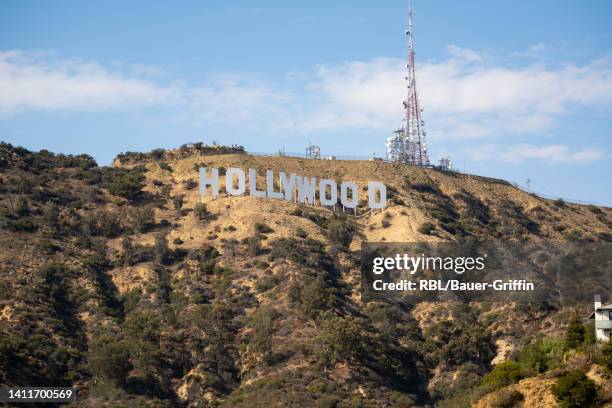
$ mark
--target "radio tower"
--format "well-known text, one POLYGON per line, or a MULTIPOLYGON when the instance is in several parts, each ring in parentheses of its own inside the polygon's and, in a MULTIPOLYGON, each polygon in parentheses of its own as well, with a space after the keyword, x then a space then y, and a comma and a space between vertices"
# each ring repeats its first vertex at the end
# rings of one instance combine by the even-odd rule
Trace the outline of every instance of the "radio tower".
POLYGON ((409 16, 408 29, 406 33, 408 40, 408 55, 407 74, 406 78, 407 82, 407 94, 406 99, 403 103, 405 116, 404 119, 404 124, 400 131, 403 130, 403 143, 405 151, 400 160, 407 162, 409 164, 420 166, 428 166, 430 162, 427 149, 424 126, 425 124, 422 118, 422 113, 423 109, 420 107, 416 85, 415 62, 413 27, 413 21, 412 0, 409 0, 409 16))

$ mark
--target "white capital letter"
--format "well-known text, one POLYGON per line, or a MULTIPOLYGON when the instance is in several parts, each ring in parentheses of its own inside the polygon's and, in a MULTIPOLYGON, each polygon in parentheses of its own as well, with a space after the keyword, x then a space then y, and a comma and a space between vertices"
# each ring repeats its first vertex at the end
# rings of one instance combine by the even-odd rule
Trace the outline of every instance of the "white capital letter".
POLYGON ((353 182, 341 182, 341 202, 344 207, 349 208, 353 208, 357 207, 358 203, 358 190, 357 185, 353 182), (349 188, 351 191, 351 199, 349 202, 348 196, 348 192, 349 188))
POLYGON ((219 193, 218 182, 218 168, 211 168, 212 175, 209 178, 207 175, 207 167, 199 167, 199 191, 202 196, 205 196, 207 187, 211 185, 213 197, 218 197, 219 193))
POLYGON ((370 208, 376 209, 380 209, 385 208, 386 204, 386 187, 383 183, 379 182, 368 182, 368 204, 370 208), (377 191, 381 192, 380 193, 380 199, 377 203, 377 191))
POLYGON ((283 199, 284 197, 282 192, 280 191, 274 191, 274 174, 272 170, 267 170, 266 173, 266 179, 267 195, 269 198, 278 199, 283 199))
POLYGON ((260 197, 266 197, 266 192, 257 190, 256 182, 257 176, 257 174, 256 169, 249 168, 249 184, 250 194, 251 196, 260 197))
POLYGON ((290 174, 288 179, 284 172, 280 172, 280 176, 281 186, 284 192, 284 199, 288 201, 292 201, 295 186, 296 178, 296 174, 290 174))
POLYGON ((297 176, 298 202, 303 204, 307 203, 314 204, 315 199, 315 195, 316 177, 309 178, 300 176, 297 176))
POLYGON ((319 185, 319 198, 321 205, 328 206, 334 206, 337 202, 337 185, 334 180, 326 179, 321 179, 319 185), (330 188, 330 198, 327 197, 327 189, 328 185, 330 188))
POLYGON ((229 194, 235 196, 244 194, 246 190, 245 174, 243 170, 238 168, 231 167, 226 172, 226 189, 229 194), (238 181, 238 187, 234 187, 234 179, 237 175, 238 181))

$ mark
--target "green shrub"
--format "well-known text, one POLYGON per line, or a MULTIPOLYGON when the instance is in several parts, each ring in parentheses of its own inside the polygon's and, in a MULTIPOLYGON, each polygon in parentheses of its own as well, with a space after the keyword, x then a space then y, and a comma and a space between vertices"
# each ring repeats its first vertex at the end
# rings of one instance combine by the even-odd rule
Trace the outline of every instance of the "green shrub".
POLYGON ((203 203, 199 203, 194 206, 193 212, 198 220, 204 220, 209 214, 209 213, 205 204, 203 203))
POLYGON ((160 169, 165 170, 171 172, 174 170, 172 168, 168 163, 164 162, 160 162, 159 165, 160 169))
POLYGON ((523 378, 522 368, 517 362, 511 361, 506 361, 496 365, 493 370, 484 376, 480 385, 488 392, 494 391, 517 382, 523 378))
POLYGON ((354 230, 346 218, 342 218, 334 217, 329 223, 327 228, 328 230, 329 237, 340 244, 344 247, 348 247, 353 238, 353 234, 354 230))
POLYGON ((128 214, 129 219, 133 225, 135 230, 140 233, 145 233, 149 231, 155 224, 155 211, 152 205, 147 205, 140 207, 130 207, 128 214))
POLYGON ((558 378, 556 384, 552 387, 552 391, 562 408, 586 408, 595 406, 597 402, 597 385, 591 380, 580 370, 574 370, 565 374, 558 378))
POLYGON ((89 368, 94 376, 103 379, 108 379, 119 385, 124 384, 126 376, 131 369, 130 356, 129 350, 125 343, 114 336, 107 335, 102 337, 93 339, 89 346, 88 361, 89 368))
POLYGON ((330 314, 325 314, 320 321, 320 329, 319 334, 316 339, 317 351, 317 357, 322 364, 326 367, 330 367, 341 361, 351 361, 362 355, 367 349, 366 339, 363 334, 364 330, 360 320, 350 316, 346 317, 334 316, 330 314))
POLYGON ((598 362, 604 366, 610 371, 612 371, 612 342, 607 342, 609 343, 604 344, 601 349, 601 357, 600 357, 598 362))
POLYGON ((271 228, 267 225, 263 223, 256 223, 255 226, 255 231, 259 233, 264 234, 273 232, 273 229, 271 228))
POLYGON ((563 362, 563 356, 565 349, 565 341, 561 340, 556 340, 542 339, 531 344, 523 348, 520 353, 519 362, 522 368, 529 372, 538 373, 542 373, 551 369, 557 368, 561 366, 563 362))
POLYGON ((307 316, 314 319, 318 316, 320 312, 332 308, 335 302, 335 296, 333 291, 329 288, 325 279, 321 274, 315 277, 305 277, 302 283, 295 283, 289 288, 288 299, 292 306, 296 306, 307 316))
POLYGON ((144 177, 143 173, 147 170, 142 167, 140 167, 129 169, 110 167, 111 168, 105 168, 102 177, 102 186, 108 190, 111 194, 120 196, 130 200, 134 199, 141 192, 144 185, 144 177))
POLYGON ((183 182, 185 189, 190 190, 194 189, 197 185, 197 184, 194 180, 190 179, 188 179, 183 182))
POLYGON ((261 255, 263 252, 261 245, 261 240, 262 242, 263 237, 261 234, 257 233, 256 234, 250 237, 246 238, 243 242, 247 247, 248 250, 250 254, 254 256, 261 255))
POLYGON ((418 230, 418 232, 425 235, 429 235, 435 230, 435 226, 433 223, 429 222, 426 222, 422 223, 418 230))
POLYGON ((155 254, 155 258, 156 262, 163 264, 169 264, 173 260, 172 253, 169 249, 167 239, 165 233, 159 233, 155 238, 154 250, 155 254))
POLYGON ((16 201, 14 210, 16 215, 19 217, 23 217, 29 214, 30 212, 29 206, 27 198, 23 197, 19 197, 16 201))
POLYGON ((596 344, 596 336, 595 325, 594 321, 591 321, 585 325, 584 344, 586 346, 588 346, 596 344))
POLYGON ((180 210, 183 206, 184 200, 184 196, 182 195, 180 195, 173 198, 173 205, 175 209, 176 210, 180 210))
POLYGON ((272 337, 274 334, 274 320, 278 317, 278 313, 271 305, 266 305, 257 310, 251 317, 251 323, 252 331, 249 340, 249 344, 250 348, 258 358, 265 362, 269 362, 272 352, 272 337))
POLYGON ((574 313, 566 329, 565 341, 568 348, 574 349, 580 346, 584 343, 585 337, 585 331, 583 323, 578 318, 574 313))
POLYGON ((266 291, 271 289, 280 284, 280 279, 277 275, 270 274, 261 279, 258 280, 255 285, 255 289, 258 293, 262 293, 266 291))
POLYGON ((16 232, 18 231, 29 232, 33 232, 37 230, 39 226, 35 222, 32 217, 23 217, 16 220, 10 221, 8 224, 9 229, 16 232))

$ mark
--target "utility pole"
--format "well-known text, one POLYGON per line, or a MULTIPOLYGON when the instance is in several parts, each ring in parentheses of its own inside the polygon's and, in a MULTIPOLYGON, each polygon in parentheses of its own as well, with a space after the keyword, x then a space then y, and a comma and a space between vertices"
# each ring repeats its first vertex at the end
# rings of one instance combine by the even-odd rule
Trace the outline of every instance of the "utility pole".
POLYGON ((531 193, 531 186, 532 180, 528 178, 526 181, 527 188, 527 192, 530 193, 531 193))

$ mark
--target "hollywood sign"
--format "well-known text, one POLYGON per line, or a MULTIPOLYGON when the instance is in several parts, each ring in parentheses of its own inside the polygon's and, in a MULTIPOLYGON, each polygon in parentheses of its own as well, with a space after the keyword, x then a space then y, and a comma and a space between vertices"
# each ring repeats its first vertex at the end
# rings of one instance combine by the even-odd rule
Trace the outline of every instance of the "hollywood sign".
MULTIPOLYGON (((248 188, 250 196, 291 201, 296 201, 302 204, 314 204, 317 195, 322 206, 334 206, 339 202, 346 208, 355 209, 359 202, 359 188, 355 182, 345 181, 340 183, 340 193, 338 198, 338 183, 330 179, 320 179, 292 174, 287 174, 281 170, 278 175, 280 189, 275 189, 274 181, 275 173, 271 170, 266 170, 266 190, 258 190, 256 182, 257 174, 256 169, 250 168, 248 172, 248 188)), ((226 192, 231 196, 237 196, 244 195, 247 190, 247 176, 241 168, 228 168, 225 174, 225 184, 226 192)), ((213 197, 219 197, 219 170, 215 168, 199 167, 199 192, 204 198, 209 188, 213 197)), ((386 187, 382 182, 370 181, 367 186, 368 208, 381 209, 386 206, 386 187)))

